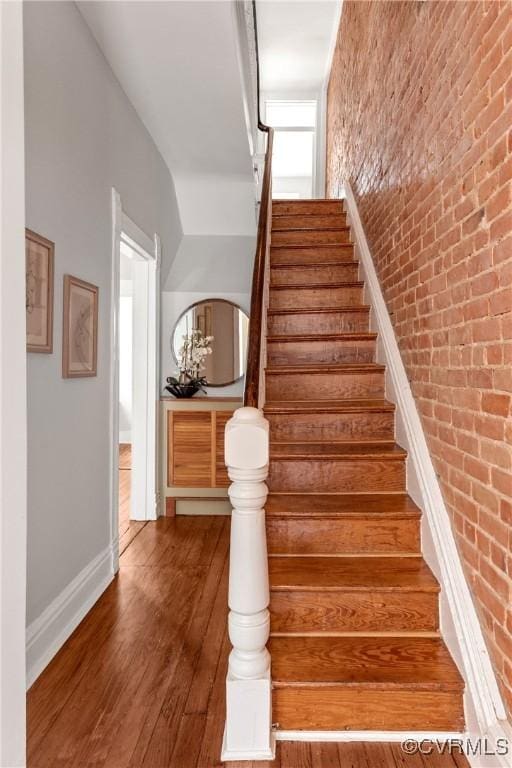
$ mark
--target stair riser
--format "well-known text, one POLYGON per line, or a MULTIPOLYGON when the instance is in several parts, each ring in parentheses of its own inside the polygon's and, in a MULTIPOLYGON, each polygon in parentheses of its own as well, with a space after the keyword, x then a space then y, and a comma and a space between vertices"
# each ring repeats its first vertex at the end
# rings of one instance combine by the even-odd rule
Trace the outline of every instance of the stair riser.
POLYGON ((271 266, 283 264, 318 264, 323 262, 337 259, 344 260, 353 258, 354 248, 352 244, 347 244, 339 246, 330 246, 322 248, 309 247, 297 248, 288 248, 284 247, 276 248, 271 248, 271 256, 270 260, 271 266))
POLYGON ((304 229, 308 230, 315 229, 321 229, 346 226, 346 215, 343 213, 337 213, 332 215, 314 214, 299 214, 285 215, 280 213, 277 215, 273 214, 272 223, 272 233, 282 230, 299 229, 304 229))
POLYGON ((344 493, 405 492, 405 459, 379 459, 371 460, 354 458, 344 460, 316 459, 293 460, 271 459, 268 485, 270 490, 276 492, 321 493, 325 492, 344 493))
POLYGON ((363 633, 383 631, 392 632, 419 631, 434 632, 438 630, 438 597, 436 593, 414 592, 380 592, 376 589, 372 591, 324 591, 271 591, 270 611, 272 633, 337 632, 359 632, 363 633))
POLYGON ((291 554, 297 555, 326 554, 347 554, 364 553, 368 554, 409 553, 420 552, 420 528, 419 519, 410 518, 384 519, 346 519, 328 518, 322 519, 300 518, 286 519, 267 516, 267 541, 270 554, 291 554))
POLYGON ((358 280, 359 266, 357 262, 351 264, 344 264, 309 267, 301 266, 297 266, 290 268, 271 267, 271 286, 282 285, 304 285, 308 286, 316 283, 343 282, 354 282, 358 280))
POLYGON ((330 334, 349 332, 369 332, 369 310, 343 312, 342 311, 302 313, 281 315, 269 315, 268 330, 269 336, 275 335, 330 334))
POLYGON ((351 243, 350 232, 347 228, 343 230, 326 230, 304 231, 280 231, 272 232, 271 239, 272 245, 300 245, 298 246, 311 245, 342 244, 351 243))
POLYGON ((357 363, 368 363, 374 361, 376 344, 375 340, 363 341, 334 341, 314 342, 308 341, 298 342, 276 342, 269 338, 267 346, 267 358, 269 366, 277 365, 326 364, 357 363))
POLYGON ((272 439, 281 442, 292 442, 344 440, 369 440, 373 439, 394 440, 394 412, 363 413, 320 413, 302 414, 298 413, 272 414, 265 414, 270 424, 272 439))
POLYGON ((270 309, 277 309, 298 308, 302 309, 327 308, 338 305, 355 306, 363 302, 363 288, 359 286, 348 286, 335 288, 310 288, 270 289, 270 309))
POLYGON ((339 214, 343 214, 343 203, 337 200, 327 201, 323 200, 313 201, 279 201, 273 200, 272 207, 273 214, 285 215, 316 214, 324 215, 339 214))
POLYGON ((355 685, 343 688, 329 687, 303 687, 275 688, 272 697, 273 721, 278 722, 280 730, 353 730, 412 731, 460 731, 464 725, 462 698, 457 692, 447 691, 398 690, 394 687, 380 690, 355 685))
POLYGON ((364 373, 343 373, 339 372, 294 374, 266 374, 266 401, 287 399, 292 400, 311 399, 324 400, 347 398, 378 398, 384 396, 384 371, 364 373))

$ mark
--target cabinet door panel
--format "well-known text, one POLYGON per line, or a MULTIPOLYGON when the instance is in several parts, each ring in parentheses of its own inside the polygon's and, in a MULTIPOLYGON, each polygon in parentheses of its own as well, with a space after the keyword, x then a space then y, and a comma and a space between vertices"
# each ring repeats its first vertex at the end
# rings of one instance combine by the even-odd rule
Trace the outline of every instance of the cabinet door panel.
POLYGON ((168 485, 187 487, 211 487, 212 481, 212 467, 214 459, 212 448, 212 434, 211 413, 206 411, 169 411, 168 420, 168 485))
POLYGON ((225 427, 227 422, 232 416, 234 412, 228 411, 216 411, 216 486, 217 487, 228 487, 230 483, 224 461, 224 443, 225 427))

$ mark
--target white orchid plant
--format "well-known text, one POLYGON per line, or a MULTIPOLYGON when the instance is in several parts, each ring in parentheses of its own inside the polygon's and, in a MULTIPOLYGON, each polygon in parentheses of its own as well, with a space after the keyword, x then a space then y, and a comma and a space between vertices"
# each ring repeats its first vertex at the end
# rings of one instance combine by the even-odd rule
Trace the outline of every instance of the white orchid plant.
POLYGON ((212 353, 211 341, 215 340, 213 336, 204 336, 201 330, 195 328, 183 336, 183 343, 179 351, 179 357, 178 368, 179 378, 169 377, 167 380, 170 386, 165 387, 176 396, 183 396, 183 392, 179 389, 185 387, 205 391, 204 387, 207 383, 206 378, 200 374, 206 369, 205 358, 212 353))
POLYGON ((179 363, 179 371, 191 379, 196 379, 200 377, 200 373, 205 370, 205 358, 212 353, 211 343, 215 337, 211 336, 204 336, 200 329, 193 329, 190 333, 183 336, 183 344, 179 351, 180 358, 179 363))

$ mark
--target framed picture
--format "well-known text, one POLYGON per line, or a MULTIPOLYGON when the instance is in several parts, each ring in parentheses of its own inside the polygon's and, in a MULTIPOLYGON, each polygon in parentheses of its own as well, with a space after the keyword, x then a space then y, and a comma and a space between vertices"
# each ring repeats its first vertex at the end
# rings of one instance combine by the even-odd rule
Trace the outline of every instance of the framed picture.
POLYGON ((63 342, 63 367, 62 372, 64 378, 92 377, 97 375, 98 304, 98 287, 69 275, 64 275, 63 342))
POLYGON ((53 352, 53 299, 54 265, 54 243, 26 228, 26 343, 28 352, 49 353, 53 352))

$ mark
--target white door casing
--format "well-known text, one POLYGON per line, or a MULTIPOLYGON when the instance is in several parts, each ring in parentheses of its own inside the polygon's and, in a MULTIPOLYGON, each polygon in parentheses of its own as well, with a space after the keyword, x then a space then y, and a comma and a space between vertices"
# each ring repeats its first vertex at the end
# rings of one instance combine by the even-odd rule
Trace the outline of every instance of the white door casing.
POLYGON ((25 300, 25 236, 24 128, 23 43, 22 2, 0 2, 0 160, 1 170, 0 203, 1 216, 0 227, 1 256, 0 267, 0 581, 0 767, 5 768, 22 768, 25 764, 25 612, 26 590, 27 434, 25 300))
POLYGON ((110 514, 113 570, 118 571, 118 502, 119 426, 119 323, 120 257, 121 242, 129 247, 137 256, 133 263, 134 306, 134 334, 133 417, 132 438, 134 448, 132 458, 132 519, 143 520, 155 520, 159 513, 159 497, 157 479, 157 413, 159 370, 159 302, 160 280, 160 240, 156 233, 152 240, 123 212, 120 194, 112 188, 112 219, 111 364, 110 428, 111 432, 110 473, 110 514))

